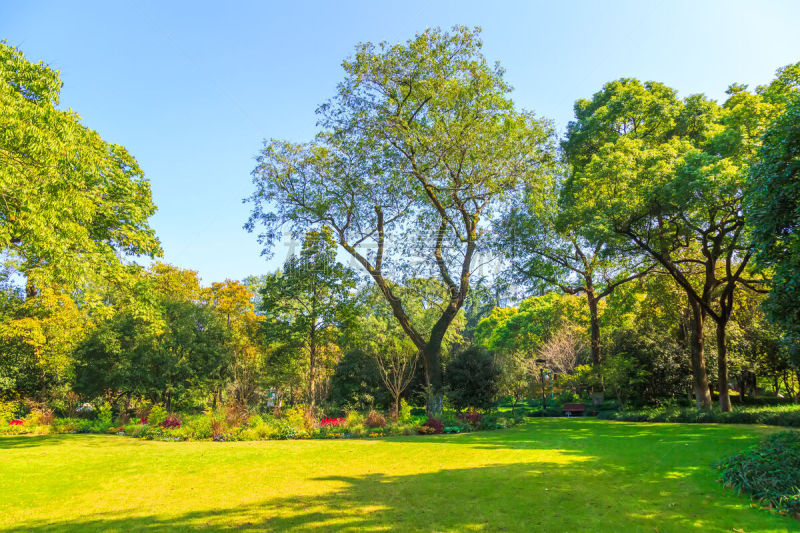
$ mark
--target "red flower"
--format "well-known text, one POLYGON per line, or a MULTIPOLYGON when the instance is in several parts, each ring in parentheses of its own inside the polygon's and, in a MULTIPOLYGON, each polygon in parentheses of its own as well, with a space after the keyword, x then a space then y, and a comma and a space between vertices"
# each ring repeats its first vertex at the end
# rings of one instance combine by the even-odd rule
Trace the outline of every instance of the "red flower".
POLYGON ((344 418, 324 418, 320 420, 320 427, 336 427, 345 423, 346 419, 344 418))
POLYGON ((9 421, 9 425, 11 425, 20 426, 24 424, 24 421, 22 420, 16 419, 9 421))

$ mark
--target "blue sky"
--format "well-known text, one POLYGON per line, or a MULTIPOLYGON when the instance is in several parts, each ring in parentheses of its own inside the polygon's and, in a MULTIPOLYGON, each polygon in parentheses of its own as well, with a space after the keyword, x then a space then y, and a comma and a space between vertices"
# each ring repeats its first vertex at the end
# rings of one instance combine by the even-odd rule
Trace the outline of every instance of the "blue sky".
POLYGON ((150 180, 159 211, 152 220, 170 263, 198 270, 205 283, 272 271, 286 256, 280 249, 269 264, 261 256, 255 236, 242 230, 249 208, 240 201, 251 192, 250 172, 263 138, 282 138, 301 142, 315 135, 315 107, 331 96, 342 75, 340 65, 359 41, 404 41, 426 27, 482 26, 485 56, 504 65, 518 105, 553 120, 561 132, 571 116, 573 101, 596 92, 604 82, 623 77, 663 81, 684 95, 701 92, 721 100, 729 83, 763 84, 771 79, 776 68, 800 60, 800 2, 671 1, 455 2, 434 1, 358 2, 19 2, 0 5, 0 38, 22 49, 30 60, 43 60, 62 72, 62 106, 71 108, 106 139, 126 146, 138 160, 150 180))

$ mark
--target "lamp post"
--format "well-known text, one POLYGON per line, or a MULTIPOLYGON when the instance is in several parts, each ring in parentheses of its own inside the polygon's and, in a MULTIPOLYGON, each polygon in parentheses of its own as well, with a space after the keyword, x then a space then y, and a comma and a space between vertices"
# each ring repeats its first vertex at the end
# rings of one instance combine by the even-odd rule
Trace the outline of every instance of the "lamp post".
POLYGON ((536 359, 536 363, 540 365, 540 374, 542 394, 542 417, 546 416, 545 415, 546 403, 546 399, 544 377, 544 365, 547 361, 544 359, 536 359))

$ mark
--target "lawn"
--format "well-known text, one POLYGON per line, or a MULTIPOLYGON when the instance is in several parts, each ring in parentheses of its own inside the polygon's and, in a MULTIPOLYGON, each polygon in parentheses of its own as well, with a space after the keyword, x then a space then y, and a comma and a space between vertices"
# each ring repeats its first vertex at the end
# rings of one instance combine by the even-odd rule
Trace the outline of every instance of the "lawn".
POLYGON ((722 488, 711 465, 717 459, 756 442, 761 434, 775 429, 727 425, 636 424, 583 419, 541 419, 510 430, 446 436, 401 437, 378 440, 322 440, 221 443, 207 442, 152 442, 122 437, 91 435, 20 436, 0 438, 0 531, 152 531, 189 528, 319 531, 615 531, 681 531, 791 531, 800 529, 800 522, 752 507, 749 499, 722 488))

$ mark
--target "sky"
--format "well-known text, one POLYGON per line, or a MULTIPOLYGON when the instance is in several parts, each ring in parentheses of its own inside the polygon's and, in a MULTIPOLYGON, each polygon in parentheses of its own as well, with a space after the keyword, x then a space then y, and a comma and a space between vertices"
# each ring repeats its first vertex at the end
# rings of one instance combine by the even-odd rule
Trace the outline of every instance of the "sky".
POLYGON ((21 49, 30 61, 43 61, 62 73, 61 107, 73 109, 106 140, 123 145, 137 158, 151 184, 158 213, 150 220, 164 247, 164 262, 198 271, 204 284, 272 272, 285 260, 288 245, 267 262, 255 237, 242 229, 250 208, 241 201, 253 191, 250 173, 264 139, 310 140, 316 132, 315 108, 334 95, 336 85, 343 77, 341 64, 359 42, 404 42, 427 27, 481 26, 485 57, 504 66, 517 105, 552 120, 561 133, 572 116, 574 100, 589 97, 609 81, 623 77, 662 81, 683 95, 702 93, 721 101, 726 88, 735 81, 753 86, 770 82, 777 68, 800 60, 800 1, 525 1, 404 1, 164 2, 133 2, 0 2, 0 38, 21 49))

